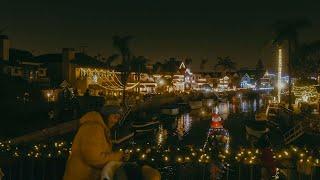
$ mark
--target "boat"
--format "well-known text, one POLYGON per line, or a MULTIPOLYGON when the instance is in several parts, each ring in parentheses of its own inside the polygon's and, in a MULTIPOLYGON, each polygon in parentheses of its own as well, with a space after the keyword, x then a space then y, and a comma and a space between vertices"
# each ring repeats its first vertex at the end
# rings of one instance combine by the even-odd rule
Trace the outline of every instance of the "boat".
POLYGON ((153 121, 141 122, 133 122, 131 125, 132 128, 135 135, 140 134, 152 133, 155 132, 155 131, 158 127, 160 123, 158 120, 151 120, 153 121))
POLYGON ((268 129, 267 124, 268 120, 267 117, 265 113, 261 112, 262 113, 257 113, 255 116, 255 120, 248 121, 246 125, 245 126, 246 133, 247 137, 248 140, 257 141, 260 137, 268 132, 269 132, 269 127, 268 129))
POLYGON ((203 106, 205 106, 210 107, 214 105, 214 100, 212 99, 204 99, 202 100, 203 106))
POLYGON ((222 119, 219 114, 213 113, 212 112, 211 127, 212 128, 217 128, 215 129, 223 128, 223 123, 222 119))
POLYGON ((161 112, 162 114, 174 116, 179 114, 179 107, 177 106, 166 106, 162 108, 161 107, 161 112))
POLYGON ((185 102, 180 102, 182 103, 178 103, 179 111, 186 112, 184 111, 190 110, 189 104, 185 102))
POLYGON ((202 106, 202 101, 200 100, 196 101, 198 100, 194 101, 189 101, 189 105, 191 109, 191 110, 200 109, 202 106))

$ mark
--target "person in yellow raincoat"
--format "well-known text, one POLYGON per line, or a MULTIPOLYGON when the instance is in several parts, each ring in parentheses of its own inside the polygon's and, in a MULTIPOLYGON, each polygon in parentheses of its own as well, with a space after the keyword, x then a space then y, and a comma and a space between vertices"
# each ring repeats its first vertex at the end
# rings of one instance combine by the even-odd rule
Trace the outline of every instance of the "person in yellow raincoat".
MULTIPOLYGON (((123 172, 123 167, 127 164, 125 163, 121 162, 124 156, 122 152, 112 152, 112 144, 110 134, 110 129, 117 124, 120 118, 121 111, 118 106, 106 106, 99 112, 94 111, 86 113, 80 120, 80 127, 73 141, 71 152, 67 162, 64 176, 64 180, 100 180, 102 168, 103 168, 108 170, 108 166, 115 170, 111 174, 118 172, 117 174, 122 173, 126 179, 132 179, 132 177, 126 177, 127 172, 123 172), (118 166, 114 169, 113 165, 117 165, 118 166)), ((142 176, 144 180, 160 180, 161 176, 159 171, 144 164, 141 168, 142 176)))
POLYGON ((86 113, 80 120, 80 127, 73 141, 71 152, 67 162, 65 171, 64 176, 64 180, 95 180, 100 178, 101 170, 108 162, 113 161, 121 161, 123 157, 123 152, 112 152, 112 145, 110 135, 110 129, 119 121, 120 117, 120 108, 114 106, 104 107, 104 111, 105 112, 101 113, 94 111, 86 113))

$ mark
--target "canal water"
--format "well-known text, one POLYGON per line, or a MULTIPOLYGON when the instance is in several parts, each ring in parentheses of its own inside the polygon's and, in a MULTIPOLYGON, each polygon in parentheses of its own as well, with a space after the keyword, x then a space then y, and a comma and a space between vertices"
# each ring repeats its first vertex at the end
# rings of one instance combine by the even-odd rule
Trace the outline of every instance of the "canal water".
POLYGON ((163 116, 159 118, 161 124, 157 133, 153 135, 147 137, 148 140, 158 144, 168 144, 171 146, 181 146, 192 145, 199 148, 203 147, 207 137, 210 128, 211 118, 211 113, 214 112, 218 113, 222 118, 224 122, 225 128, 230 131, 231 143, 235 146, 243 141, 244 121, 249 117, 253 115, 253 113, 263 106, 262 100, 254 99, 255 100, 240 99, 235 100, 227 102, 221 102, 213 106, 205 108, 206 110, 202 109, 185 112, 175 117, 163 116))

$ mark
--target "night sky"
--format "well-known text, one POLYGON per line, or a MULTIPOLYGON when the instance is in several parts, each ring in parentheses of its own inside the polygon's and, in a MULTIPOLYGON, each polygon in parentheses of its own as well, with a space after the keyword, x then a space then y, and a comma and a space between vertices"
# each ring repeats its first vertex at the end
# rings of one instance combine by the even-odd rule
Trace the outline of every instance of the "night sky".
POLYGON ((128 34, 136 36, 131 46, 135 55, 143 55, 155 61, 170 57, 184 58, 189 57, 193 59, 193 69, 198 71, 200 59, 204 57, 208 58, 210 62, 205 70, 211 70, 218 56, 231 56, 237 63, 239 67, 254 67, 259 57, 271 69, 275 63, 271 56, 271 47, 265 45, 271 38, 271 24, 278 19, 307 17, 314 25, 310 28, 302 31, 301 36, 302 41, 310 41, 320 39, 320 2, 299 1, 302 3, 295 3, 291 1, 280 3, 276 1, 266 1, 267 5, 257 0, 255 4, 249 3, 241 3, 217 1, 218 2, 180 1, 176 2, 164 1, 155 2, 154 0, 142 1, 135 0, 114 2, 88 0, 84 1, 53 1, 47 2, 43 0, 20 0, 20 2, 9 0, 1 0, 0 7, 0 27, 8 26, 6 32, 12 41, 13 47, 34 51, 35 54, 55 52, 60 52, 63 47, 71 47, 78 48, 82 46, 89 46, 87 51, 91 56, 100 53, 107 56, 115 52, 112 46, 112 36, 118 34, 128 34))

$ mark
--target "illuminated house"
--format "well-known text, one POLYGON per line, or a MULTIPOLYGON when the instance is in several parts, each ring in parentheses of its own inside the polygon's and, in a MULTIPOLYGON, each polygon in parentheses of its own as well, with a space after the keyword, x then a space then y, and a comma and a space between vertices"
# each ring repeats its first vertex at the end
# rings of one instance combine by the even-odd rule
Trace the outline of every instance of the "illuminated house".
MULTIPOLYGON (((140 84, 134 88, 133 89, 134 92, 139 92, 139 88, 140 88, 140 92, 141 94, 145 94, 156 93, 157 84, 154 77, 150 75, 147 73, 141 73, 140 76, 140 84)), ((131 73, 129 77, 128 84, 128 86, 132 86, 139 82, 139 75, 136 73, 131 73)))
POLYGON ((219 82, 217 86, 218 91, 226 91, 230 89, 229 85, 231 84, 231 79, 227 76, 225 76, 221 78, 220 77, 219 82))
MULTIPOLYGON (((98 60, 84 53, 80 53, 76 52, 73 48, 63 48, 61 53, 49 54, 45 54, 35 57, 38 61, 44 63, 48 70, 48 76, 52 77, 53 81, 56 86, 65 80, 74 88, 80 93, 78 94, 82 94, 93 84, 102 83, 103 77, 105 77, 109 74, 105 67, 105 64, 98 60)), ((91 89, 93 89, 96 91, 104 89, 102 88, 95 87, 91 89)))
POLYGON ((260 89, 274 89, 274 86, 276 83, 277 76, 275 74, 269 73, 267 70, 264 75, 260 80, 260 89))
POLYGON ((211 76, 209 74, 205 73, 195 73, 194 76, 195 81, 194 81, 192 89, 194 90, 205 91, 211 91, 213 87, 212 88, 213 84, 211 80, 211 76))
POLYGON ((255 78, 250 77, 247 73, 243 76, 242 77, 240 83, 240 87, 246 89, 254 89, 256 87, 256 83, 254 79, 255 78))
POLYGON ((24 79, 29 82, 33 82, 40 83, 44 85, 46 85, 49 83, 49 79, 47 75, 47 68, 33 56, 33 54, 25 50, 10 48, 10 41, 8 37, 1 34, 0 39, 0 57, 1 69, 2 73, 12 77, 16 77, 24 79))

